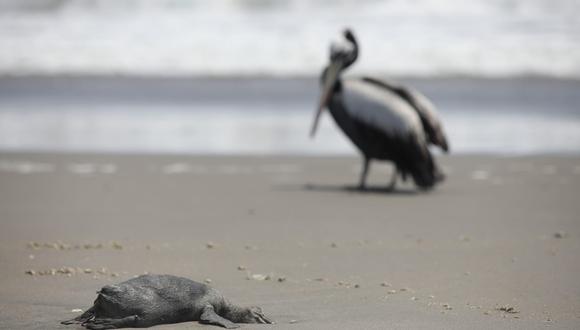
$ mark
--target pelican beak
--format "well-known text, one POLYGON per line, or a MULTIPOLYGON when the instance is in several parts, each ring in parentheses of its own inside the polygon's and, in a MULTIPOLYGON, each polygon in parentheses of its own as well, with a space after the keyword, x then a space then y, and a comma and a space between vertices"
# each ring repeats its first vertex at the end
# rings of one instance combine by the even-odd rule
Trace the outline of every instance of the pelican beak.
POLYGON ((339 59, 331 62, 327 69, 326 75, 322 85, 322 93, 320 98, 318 107, 316 111, 314 121, 311 130, 310 135, 312 139, 316 132, 319 120, 323 110, 327 105, 331 96, 334 86, 338 78, 338 75, 343 65, 343 61, 339 59))

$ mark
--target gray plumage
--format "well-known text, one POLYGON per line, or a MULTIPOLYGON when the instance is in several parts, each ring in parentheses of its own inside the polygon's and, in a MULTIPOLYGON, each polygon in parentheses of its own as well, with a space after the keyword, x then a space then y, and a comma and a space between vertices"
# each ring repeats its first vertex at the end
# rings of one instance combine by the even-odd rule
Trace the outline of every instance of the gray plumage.
POLYGON ((396 167, 389 188, 393 189, 398 173, 405 179, 408 175, 413 178, 417 186, 424 189, 432 187, 444 177, 435 162, 428 148, 429 143, 439 146, 445 151, 449 149, 442 125, 433 104, 423 95, 414 89, 369 77, 342 79, 340 74, 357 60, 359 52, 358 44, 351 30, 347 30, 343 32, 344 42, 349 43, 351 47, 331 45, 330 63, 321 76, 322 94, 311 132, 314 136, 320 115, 324 108, 328 109, 337 124, 362 153, 364 161, 359 187, 364 190, 370 162, 373 159, 392 161, 396 167))
POLYGON ((140 328, 161 324, 166 324, 193 321, 221 326, 227 328, 235 328, 240 327, 235 323, 272 323, 262 312, 259 307, 240 307, 231 303, 216 290, 204 284, 193 281, 186 278, 169 275, 143 275, 118 284, 105 286, 99 291, 93 306, 80 316, 61 323, 66 324, 80 324, 89 329, 99 330, 129 327, 140 328))

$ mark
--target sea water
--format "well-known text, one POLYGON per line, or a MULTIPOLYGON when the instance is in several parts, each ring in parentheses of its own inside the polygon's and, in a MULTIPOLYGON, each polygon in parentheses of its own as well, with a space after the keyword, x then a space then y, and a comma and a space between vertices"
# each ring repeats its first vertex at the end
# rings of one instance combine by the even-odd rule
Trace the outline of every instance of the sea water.
MULTIPOLYGON (((356 154, 356 150, 336 125, 328 113, 324 114, 316 138, 310 139, 309 133, 318 97, 318 82, 316 78, 290 79, 269 78, 219 79, 133 79, 105 78, 0 78, 0 151, 35 151, 139 153, 305 155, 356 154)), ((580 82, 548 79, 437 79, 404 80, 422 91, 437 105, 453 154, 479 153, 506 154, 580 154, 580 82)))
POLYGON ((352 27, 361 44, 360 58, 348 74, 367 74, 382 77, 418 77, 410 83, 432 98, 439 110, 454 153, 580 153, 580 19, 580 0, 319 0, 0 0, 0 77, 0 140, 0 150, 35 150, 58 151, 301 154, 354 154, 356 150, 326 115, 314 141, 307 137, 318 95, 317 77, 328 60, 328 44, 344 27, 352 27), (36 76, 96 76, 102 78, 74 79, 70 82, 38 80, 36 76), (168 83, 158 77, 184 77, 188 79, 168 83), (123 76, 144 78, 123 80, 123 76), (472 77, 453 80, 445 77, 472 77))
POLYGON ((355 0, 137 0, 0 0, 0 73, 16 75, 27 74, 122 74, 167 76, 184 75, 221 76, 244 75, 310 76, 320 72, 328 57, 328 44, 344 27, 352 27, 361 44, 361 57, 353 71, 368 74, 419 76, 466 75, 485 76, 542 75, 580 78, 580 0, 355 0))

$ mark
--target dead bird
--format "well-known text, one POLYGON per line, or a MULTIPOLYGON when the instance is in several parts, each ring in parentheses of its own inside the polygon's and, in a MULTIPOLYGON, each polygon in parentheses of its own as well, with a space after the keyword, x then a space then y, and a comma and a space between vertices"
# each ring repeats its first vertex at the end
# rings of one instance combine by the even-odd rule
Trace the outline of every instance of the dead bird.
POLYGON ((73 319, 61 322, 63 324, 80 324, 88 329, 111 329, 129 327, 142 328, 162 324, 167 324, 191 321, 221 326, 228 329, 240 327, 235 323, 254 323, 273 324, 271 320, 264 315, 259 307, 240 307, 231 303, 220 293, 215 289, 205 284, 199 283, 186 278, 169 275, 143 275, 115 285, 108 285, 97 291, 98 295, 93 306, 81 315, 73 319))

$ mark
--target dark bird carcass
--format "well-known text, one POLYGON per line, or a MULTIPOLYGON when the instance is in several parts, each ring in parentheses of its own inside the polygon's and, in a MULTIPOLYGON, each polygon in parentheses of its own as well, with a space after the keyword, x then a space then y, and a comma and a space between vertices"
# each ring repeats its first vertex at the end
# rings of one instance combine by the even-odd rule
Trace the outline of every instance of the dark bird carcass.
POLYGON ((449 146, 436 110, 430 101, 418 91, 402 85, 368 77, 342 79, 341 74, 356 61, 359 55, 359 45, 352 31, 347 29, 343 33, 341 42, 332 44, 330 52, 330 63, 324 70, 321 77, 322 93, 311 131, 311 137, 315 134, 320 117, 324 109, 328 109, 337 124, 360 151, 364 160, 359 186, 360 189, 365 189, 366 179, 368 173, 370 161, 374 159, 394 162, 394 170, 389 189, 393 189, 399 173, 404 181, 408 176, 412 177, 416 185, 422 189, 428 189, 433 187, 444 178, 427 145, 432 144, 439 146, 443 151, 448 152, 449 146))
POLYGON ((168 324, 191 321, 220 326, 226 328, 239 328, 238 323, 253 323, 272 324, 271 320, 264 315, 259 307, 241 307, 233 304, 214 288, 185 278, 169 275, 143 275, 118 284, 104 286, 98 293, 97 298, 92 307, 76 318, 61 322, 63 324, 79 324, 89 329, 98 330, 122 328, 142 328, 162 324, 168 324))

